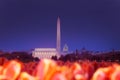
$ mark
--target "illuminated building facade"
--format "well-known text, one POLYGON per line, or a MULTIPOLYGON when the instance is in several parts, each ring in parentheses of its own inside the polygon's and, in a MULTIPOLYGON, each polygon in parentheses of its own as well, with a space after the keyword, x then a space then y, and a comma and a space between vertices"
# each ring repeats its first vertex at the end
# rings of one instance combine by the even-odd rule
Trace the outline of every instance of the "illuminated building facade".
POLYGON ((32 54, 34 57, 38 57, 39 59, 48 58, 48 59, 52 57, 52 56, 56 56, 57 55, 57 51, 56 48, 35 48, 35 49, 32 53, 32 54))

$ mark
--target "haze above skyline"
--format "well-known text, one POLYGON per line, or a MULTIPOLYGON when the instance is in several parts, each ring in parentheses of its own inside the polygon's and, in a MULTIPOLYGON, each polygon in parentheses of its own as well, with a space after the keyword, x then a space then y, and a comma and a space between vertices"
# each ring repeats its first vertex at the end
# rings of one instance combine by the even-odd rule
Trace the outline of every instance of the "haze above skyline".
POLYGON ((92 0, 31 0, 27 1, 23 0, 0 0, 0 50, 9 51, 13 51, 28 50, 36 48, 49 47, 56 47, 56 33, 57 17, 60 16, 61 24, 61 45, 62 48, 66 42, 69 47, 70 51, 72 51, 76 49, 80 49, 84 47, 89 50, 100 51, 106 51, 111 50, 114 48, 116 50, 120 50, 120 1, 118 0, 113 0, 115 1, 109 0, 98 0, 100 1, 92 0))

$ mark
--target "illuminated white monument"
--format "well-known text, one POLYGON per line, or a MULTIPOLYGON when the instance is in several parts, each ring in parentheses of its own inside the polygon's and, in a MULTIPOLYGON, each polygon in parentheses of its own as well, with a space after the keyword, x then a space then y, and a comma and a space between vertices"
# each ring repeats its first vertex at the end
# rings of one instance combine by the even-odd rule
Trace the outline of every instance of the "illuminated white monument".
POLYGON ((50 57, 55 56, 59 57, 61 52, 61 48, 59 47, 61 47, 60 42, 60 19, 58 16, 57 23, 57 37, 56 44, 56 48, 35 48, 33 52, 32 50, 32 56, 34 57, 38 57, 39 59, 46 58, 52 58, 50 57))
POLYGON ((61 38, 60 33, 60 18, 58 16, 57 23, 57 39, 56 43, 57 41, 56 46, 57 51, 60 55, 61 48, 60 45, 61 47, 60 42, 61 38))
POLYGON ((47 58, 51 58, 52 56, 56 56, 57 54, 57 52, 55 48, 35 48, 35 49, 32 53, 33 58, 34 57, 38 57, 40 59, 47 58))

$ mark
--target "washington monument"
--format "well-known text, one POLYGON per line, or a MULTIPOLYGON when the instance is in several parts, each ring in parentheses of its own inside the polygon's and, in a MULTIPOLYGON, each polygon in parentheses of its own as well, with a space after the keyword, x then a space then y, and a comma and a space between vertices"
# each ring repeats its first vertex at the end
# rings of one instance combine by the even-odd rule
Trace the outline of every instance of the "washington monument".
MULTIPOLYGON (((57 21, 57 29, 56 42, 56 48, 35 48, 35 49, 32 53, 33 58, 34 57, 38 57, 39 59, 46 58, 51 58, 53 56, 61 57, 59 56, 62 54, 61 49, 61 36, 60 23, 60 19, 58 16, 57 21)), ((68 50, 68 49, 65 45, 64 51, 68 50)))
POLYGON ((60 18, 58 16, 57 23, 57 35, 56 48, 58 53, 60 54, 61 50, 61 38, 60 25, 60 18))

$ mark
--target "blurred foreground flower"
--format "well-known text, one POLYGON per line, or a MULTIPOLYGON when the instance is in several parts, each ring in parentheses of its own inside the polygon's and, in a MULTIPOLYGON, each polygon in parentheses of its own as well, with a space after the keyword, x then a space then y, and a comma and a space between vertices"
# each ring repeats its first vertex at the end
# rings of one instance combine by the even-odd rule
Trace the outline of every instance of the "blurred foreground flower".
MULTIPOLYGON (((11 60, 11 61, 6 62, 5 64, 0 66, 0 80, 120 80, 120 65, 117 64, 110 65, 106 67, 98 67, 98 69, 96 69, 96 63, 95 64, 91 62, 85 62, 80 64, 79 62, 74 62, 70 64, 68 61, 67 63, 69 63, 68 65, 67 64, 60 65, 58 63, 52 60, 49 60, 49 59, 43 59, 37 65, 35 63, 36 67, 35 68, 33 63, 28 63, 28 65, 27 64, 22 63, 15 60, 11 60), (24 69, 27 69, 29 71, 29 73, 26 71, 24 69), (29 69, 29 67, 30 67, 30 69, 31 71, 29 71, 28 69, 29 69), (27 65, 27 67, 24 66, 27 65), (28 65, 31 65, 31 66, 28 66, 28 65), (32 71, 31 69, 33 69, 32 71), (31 67, 31 66, 33 66, 31 67), (23 69, 23 68, 25 68, 23 69), (96 69, 96 70, 95 69, 96 69), (30 73, 31 72, 31 73, 30 73)), ((108 63, 106 62, 106 63, 108 63)), ((103 66, 105 66, 103 65, 103 66)), ((103 64, 103 63, 102 63, 103 64)), ((106 65, 106 64, 105 64, 106 65)))

